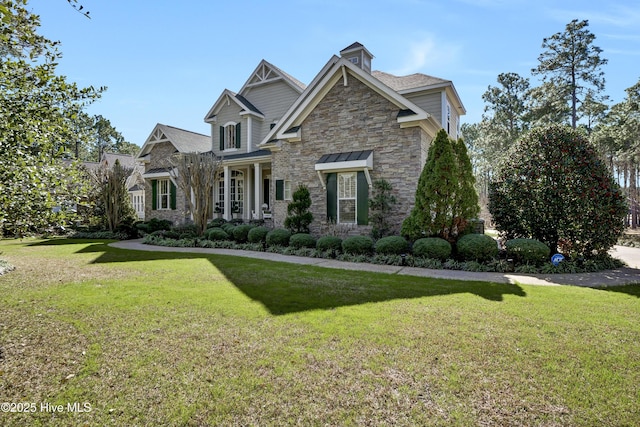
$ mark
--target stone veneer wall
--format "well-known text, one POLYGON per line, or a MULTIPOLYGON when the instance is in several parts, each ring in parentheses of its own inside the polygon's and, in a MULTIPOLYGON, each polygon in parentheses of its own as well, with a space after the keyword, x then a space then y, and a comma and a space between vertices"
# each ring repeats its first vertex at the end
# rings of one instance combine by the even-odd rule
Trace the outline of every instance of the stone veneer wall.
MULTIPOLYGON (((152 210, 152 188, 150 179, 145 179, 145 221, 153 218, 170 220, 175 225, 182 224, 189 219, 186 200, 179 187, 177 185, 176 210, 152 210)), ((176 152, 176 148, 169 142, 161 142, 154 145, 150 153, 150 162, 145 165, 145 172, 158 168, 164 168, 168 166, 168 159, 176 152)))
MULTIPOLYGON (((277 179, 291 180, 293 193, 299 184, 308 185, 312 200, 311 212, 315 218, 310 231, 315 234, 326 234, 331 231, 326 216, 326 192, 322 187, 314 168, 317 161, 324 154, 373 149, 373 169, 370 173, 372 181, 383 178, 391 184, 397 200, 391 222, 397 232, 413 206, 418 179, 425 159, 430 139, 419 127, 401 129, 397 119, 399 108, 369 88, 354 77, 349 76, 348 85, 344 86, 341 79, 302 123, 302 142, 284 143, 282 150, 273 153, 272 174, 274 183, 277 179)), ((281 227, 287 215, 287 201, 274 201, 274 226, 281 227)), ((347 234, 368 234, 371 226, 339 226, 340 231, 347 234)), ((369 197, 373 194, 370 188, 369 197)))

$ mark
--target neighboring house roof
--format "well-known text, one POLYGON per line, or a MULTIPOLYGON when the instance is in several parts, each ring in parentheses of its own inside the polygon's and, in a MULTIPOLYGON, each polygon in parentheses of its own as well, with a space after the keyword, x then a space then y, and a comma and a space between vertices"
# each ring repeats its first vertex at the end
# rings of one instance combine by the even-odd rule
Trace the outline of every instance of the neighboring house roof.
POLYGON ((134 169, 136 164, 135 159, 132 155, 127 154, 113 153, 109 153, 105 152, 102 156, 100 164, 106 164, 107 167, 111 167, 115 165, 116 161, 119 161, 120 165, 125 168, 134 169))
POLYGON ((332 88, 336 84, 348 84, 348 80, 352 78, 357 79, 398 107, 399 113, 397 119, 402 126, 424 125, 433 136, 441 126, 424 110, 377 79, 348 60, 334 55, 322 69, 306 89, 288 110, 283 117, 261 142, 263 148, 271 147, 278 140, 300 141, 300 127, 304 120, 332 88))
POLYGON ((140 152, 137 157, 139 160, 150 152, 154 144, 164 142, 169 142, 175 147, 177 151, 182 153, 197 152, 204 152, 211 151, 211 140, 210 136, 197 133, 162 124, 157 124, 143 145, 140 152))

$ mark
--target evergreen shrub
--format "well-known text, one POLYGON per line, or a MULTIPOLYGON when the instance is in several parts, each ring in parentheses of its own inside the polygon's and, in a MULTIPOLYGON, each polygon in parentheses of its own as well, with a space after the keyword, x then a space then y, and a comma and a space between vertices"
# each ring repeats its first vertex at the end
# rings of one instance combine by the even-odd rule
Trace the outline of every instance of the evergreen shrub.
POLYGON ((542 242, 534 239, 519 238, 508 240, 505 244, 507 255, 508 257, 513 259, 518 264, 524 264, 539 265, 549 260, 550 252, 550 248, 542 242))
POLYGON ((251 229, 248 234, 247 238, 248 242, 253 243, 261 243, 266 241, 266 237, 270 229, 266 227, 262 226, 258 226, 251 229))
POLYGON ((374 243, 371 237, 365 236, 350 236, 343 240, 342 245, 342 250, 345 254, 356 255, 367 255, 372 253, 374 249, 374 243))
POLYGON ((266 242, 268 246, 280 246, 287 247, 289 244, 289 240, 291 236, 291 232, 286 229, 277 228, 269 231, 266 237, 266 242))
POLYGON ((440 260, 440 261, 444 261, 450 257, 452 252, 452 247, 449 242, 441 238, 431 237, 433 238, 422 238, 415 241, 413 245, 412 251, 415 256, 440 260))
POLYGON ((499 251, 496 240, 486 235, 480 234, 468 234, 459 239, 456 245, 458 255, 465 261, 472 261, 483 262, 492 260, 498 256, 499 251))
POLYGON ((316 248, 318 251, 325 252, 330 250, 337 251, 341 251, 342 247, 342 239, 336 236, 323 236, 318 239, 316 244, 316 248))
POLYGON ((214 227, 207 230, 206 234, 205 234, 207 239, 213 241, 217 241, 230 240, 229 236, 222 228, 218 227, 214 227))
POLYGON ((291 236, 289 242, 289 246, 297 249, 304 248, 316 248, 316 239, 308 233, 296 233, 291 236))
POLYGON ((233 229, 233 237, 236 242, 241 243, 246 243, 248 238, 248 234, 251 229, 255 227, 249 224, 242 224, 237 226, 233 229))
POLYGON ((379 254, 388 255, 396 255, 407 254, 409 251, 409 245, 406 239, 401 236, 388 236, 380 239, 375 243, 375 252, 379 254))

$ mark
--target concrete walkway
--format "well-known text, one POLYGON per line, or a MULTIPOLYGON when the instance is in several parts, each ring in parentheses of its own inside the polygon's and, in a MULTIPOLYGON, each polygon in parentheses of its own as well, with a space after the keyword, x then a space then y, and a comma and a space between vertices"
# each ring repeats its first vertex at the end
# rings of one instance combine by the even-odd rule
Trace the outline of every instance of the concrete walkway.
POLYGON ((535 285, 544 285, 548 286, 569 285, 589 287, 598 287, 617 286, 629 284, 640 284, 640 249, 617 246, 612 249, 611 254, 627 263, 628 267, 595 273, 535 275, 509 273, 469 272, 454 270, 442 270, 348 262, 326 259, 283 255, 274 253, 225 249, 197 248, 182 248, 146 245, 139 239, 111 243, 110 246, 123 249, 134 250, 164 252, 174 252, 227 255, 306 265, 311 265, 328 268, 385 273, 444 279, 535 285))

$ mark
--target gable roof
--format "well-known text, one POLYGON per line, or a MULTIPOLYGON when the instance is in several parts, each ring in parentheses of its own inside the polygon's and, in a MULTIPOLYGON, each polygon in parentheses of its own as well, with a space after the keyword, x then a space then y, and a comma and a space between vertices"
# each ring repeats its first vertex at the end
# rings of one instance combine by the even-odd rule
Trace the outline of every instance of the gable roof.
POLYGON ((238 93, 243 94, 250 88, 257 85, 273 82, 281 80, 286 83, 299 93, 302 93, 306 89, 306 85, 276 66, 263 59, 252 73, 238 93))
POLYGON ((175 147, 177 151, 182 153, 195 152, 206 152, 211 151, 211 137, 206 135, 158 123, 154 128, 150 135, 145 142, 137 158, 141 158, 150 152, 154 144, 164 142, 169 142, 175 147))
POLYGON ((241 114, 250 114, 264 119, 264 114, 243 96, 229 90, 225 89, 217 100, 205 116, 204 121, 208 123, 215 122, 217 114, 218 114, 226 102, 227 103, 234 102, 241 110, 241 114))
POLYGON ((291 141, 300 140, 300 126, 304 120, 321 101, 335 84, 341 80, 347 82, 350 77, 357 79, 398 107, 399 113, 397 119, 401 126, 410 126, 422 124, 428 127, 430 132, 435 133, 440 127, 434 119, 426 112, 415 104, 374 77, 353 64, 348 60, 334 55, 327 63, 305 90, 284 115, 276 125, 266 136, 260 144, 265 145, 271 143, 275 140, 287 139, 291 141))

